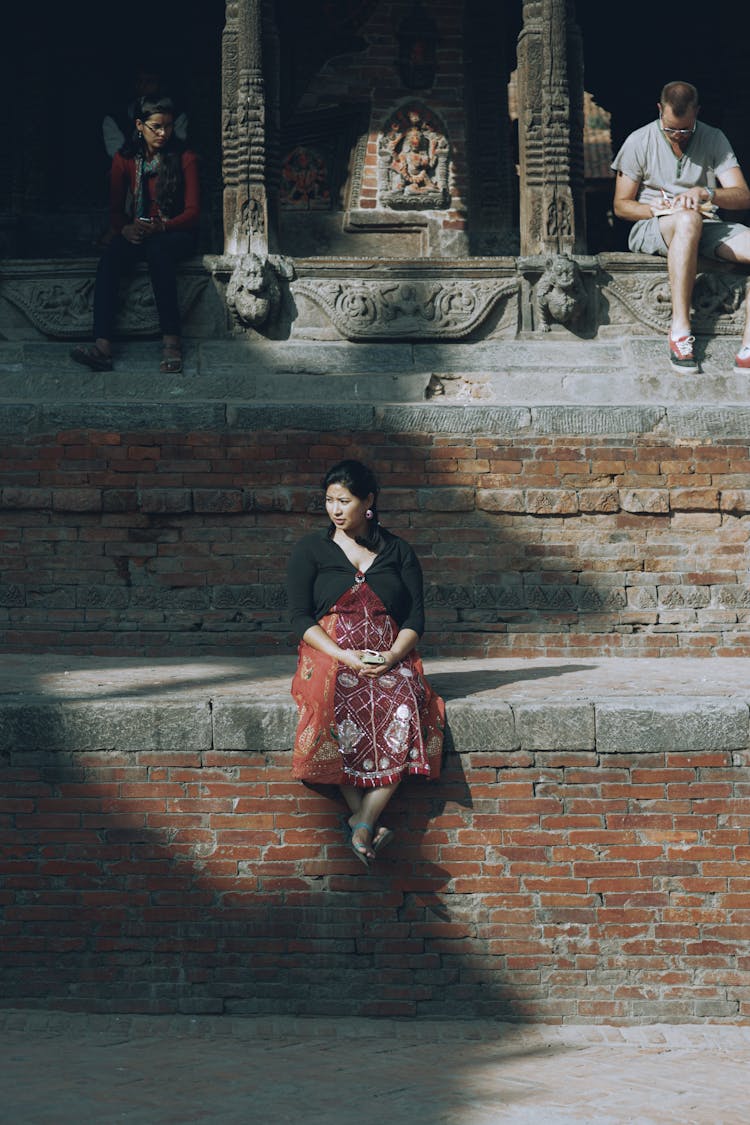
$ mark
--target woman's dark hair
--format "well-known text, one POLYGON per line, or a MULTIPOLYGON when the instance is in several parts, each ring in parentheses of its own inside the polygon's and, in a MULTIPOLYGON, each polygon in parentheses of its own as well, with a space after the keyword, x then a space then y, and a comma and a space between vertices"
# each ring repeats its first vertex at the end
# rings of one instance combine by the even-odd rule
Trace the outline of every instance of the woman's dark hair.
MULTIPOLYGON (((161 150, 161 166, 158 174, 157 203, 161 212, 169 218, 182 211, 183 201, 183 179, 181 159, 183 145, 172 131, 161 150)), ((156 114, 163 114, 175 117, 174 103, 170 97, 165 95, 150 95, 139 98, 135 108, 135 118, 144 122, 150 117, 156 114)), ((130 141, 123 145, 121 151, 124 156, 131 157, 144 154, 145 141, 141 132, 136 127, 130 141)))
MULTIPOLYGON (((322 488, 325 494, 331 485, 339 484, 360 500, 364 500, 372 493, 373 499, 370 507, 373 513, 372 519, 368 521, 367 537, 356 537, 356 542, 377 553, 381 549, 383 541, 380 529, 377 508, 377 500, 379 492, 379 486, 374 472, 360 461, 348 459, 339 462, 330 468, 325 475, 322 482, 322 488)), ((328 534, 330 539, 335 531, 335 525, 331 523, 328 534)))

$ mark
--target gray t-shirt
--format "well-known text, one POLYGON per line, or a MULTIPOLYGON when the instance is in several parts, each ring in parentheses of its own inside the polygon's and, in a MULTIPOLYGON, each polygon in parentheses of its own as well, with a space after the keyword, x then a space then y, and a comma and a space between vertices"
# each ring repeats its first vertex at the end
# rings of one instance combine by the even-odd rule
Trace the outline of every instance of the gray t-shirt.
POLYGON ((659 119, 631 133, 611 164, 613 170, 622 173, 640 184, 637 201, 656 207, 662 200, 661 188, 670 195, 677 195, 694 186, 715 188, 722 173, 740 165, 723 131, 698 122, 696 129, 685 152, 678 158, 661 130, 659 119))

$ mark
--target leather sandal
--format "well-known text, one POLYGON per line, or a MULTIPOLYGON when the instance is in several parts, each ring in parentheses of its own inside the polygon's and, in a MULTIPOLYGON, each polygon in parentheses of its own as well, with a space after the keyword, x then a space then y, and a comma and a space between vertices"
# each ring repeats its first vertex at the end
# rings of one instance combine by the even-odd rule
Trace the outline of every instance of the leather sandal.
POLYGON ((381 826, 375 833, 372 840, 372 849, 376 855, 391 843, 395 837, 395 833, 384 826, 381 826))
POLYGON ((95 345, 93 347, 79 346, 71 350, 70 357, 74 361, 95 371, 105 372, 113 370, 113 363, 111 355, 103 352, 95 345))
POLYGON ((159 366, 159 370, 161 374, 176 374, 182 372, 183 368, 182 352, 177 348, 171 347, 165 347, 162 354, 163 356, 159 366))

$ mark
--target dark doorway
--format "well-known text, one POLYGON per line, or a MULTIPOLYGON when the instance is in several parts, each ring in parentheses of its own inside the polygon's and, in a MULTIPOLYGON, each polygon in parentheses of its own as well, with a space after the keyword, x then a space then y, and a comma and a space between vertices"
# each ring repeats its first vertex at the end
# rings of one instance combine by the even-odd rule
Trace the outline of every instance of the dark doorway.
POLYGON ((27 258, 89 255, 107 217, 107 175, 110 161, 102 142, 102 117, 129 102, 137 69, 145 64, 159 70, 165 88, 183 103, 189 120, 188 142, 200 154, 204 195, 203 250, 221 250, 220 201, 221 133, 220 129, 221 33, 225 21, 223 0, 166 0, 152 9, 118 8, 93 0, 64 5, 48 0, 16 8, 14 33, 5 32, 3 78, 9 112, 1 141, 0 166, 3 171, 0 201, 7 255, 27 258))
MULTIPOLYGON (((600 0, 575 0, 576 19, 583 36, 586 87, 598 104, 611 112, 612 147, 615 154, 628 134, 656 117, 659 92, 665 83, 679 79, 693 83, 699 90, 702 120, 726 132, 745 174, 750 177, 750 91, 746 76, 746 46, 750 32, 750 5, 735 5, 726 19, 716 19, 704 9, 699 17, 692 8, 681 11, 671 6, 650 9, 645 22, 624 14, 618 26, 604 18, 600 0)), ((588 245, 590 253, 605 249, 626 249, 629 224, 615 220, 614 245, 588 245)), ((735 215, 740 222, 746 215, 735 215)))

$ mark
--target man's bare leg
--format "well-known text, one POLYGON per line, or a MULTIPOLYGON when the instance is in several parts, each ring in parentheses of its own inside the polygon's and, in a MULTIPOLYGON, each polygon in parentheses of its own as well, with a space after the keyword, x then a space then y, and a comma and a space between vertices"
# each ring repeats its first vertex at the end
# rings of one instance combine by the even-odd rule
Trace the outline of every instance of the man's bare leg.
MULTIPOLYGON (((750 228, 746 228, 743 232, 725 243, 720 243, 715 252, 718 258, 743 264, 750 264, 750 228)), ((750 285, 747 290, 745 302, 745 324, 742 339, 740 352, 750 347, 750 285)))
POLYGON ((677 339, 691 335, 690 314, 692 296, 697 270, 698 249, 703 223, 701 213, 685 209, 659 219, 660 230, 668 248, 668 267, 672 304, 671 337, 677 339))

